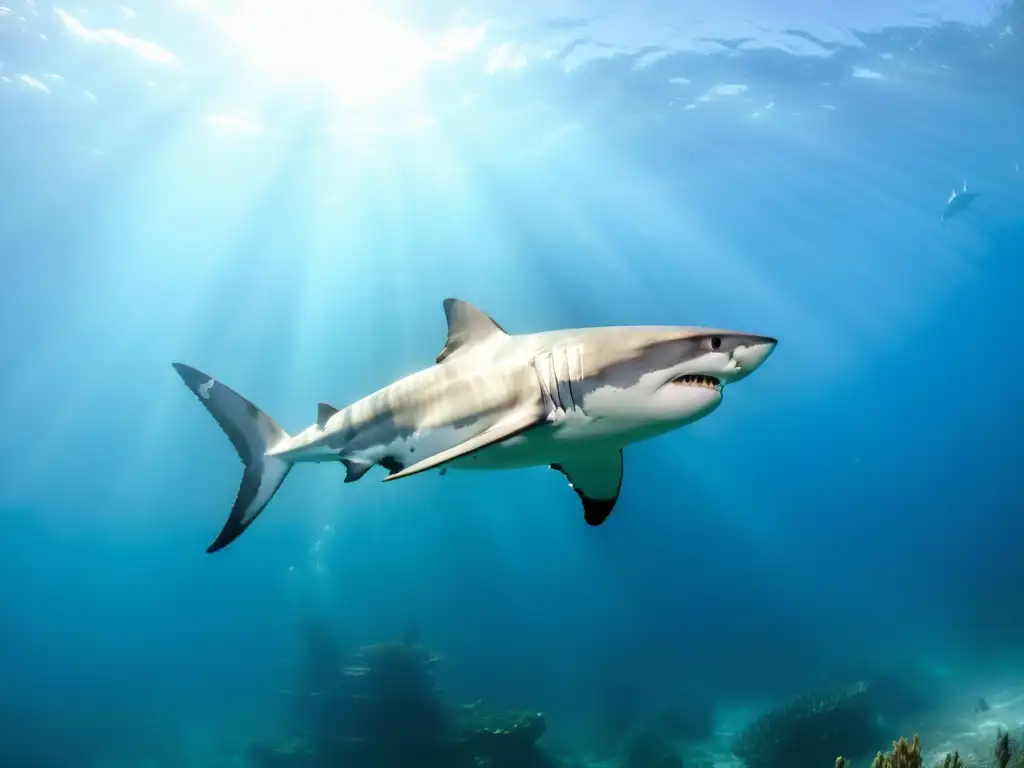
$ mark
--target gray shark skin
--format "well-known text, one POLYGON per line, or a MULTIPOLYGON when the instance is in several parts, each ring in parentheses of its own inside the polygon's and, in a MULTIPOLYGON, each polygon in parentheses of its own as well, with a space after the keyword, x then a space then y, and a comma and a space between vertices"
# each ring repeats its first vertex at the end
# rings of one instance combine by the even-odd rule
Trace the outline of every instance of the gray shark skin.
POLYGON ((268 415, 211 376, 179 362, 172 365, 232 441, 245 467, 235 504, 208 552, 222 549, 240 536, 265 508, 295 463, 339 462, 345 469, 345 482, 357 481, 376 465, 385 468, 390 482, 431 469, 502 469, 547 465, 563 473, 582 502, 586 523, 602 524, 616 505, 623 478, 623 447, 663 434, 707 416, 721 404, 724 388, 756 371, 777 345, 774 338, 724 330, 667 326, 588 328, 511 336, 487 315, 462 300, 448 299, 443 303, 448 325, 447 343, 433 366, 401 379, 342 409, 321 402, 315 423, 291 436, 268 415))
POLYGON ((962 191, 953 190, 949 198, 941 215, 941 221, 943 224, 952 218, 967 211, 973 202, 980 196, 979 193, 969 192, 965 180, 962 191))

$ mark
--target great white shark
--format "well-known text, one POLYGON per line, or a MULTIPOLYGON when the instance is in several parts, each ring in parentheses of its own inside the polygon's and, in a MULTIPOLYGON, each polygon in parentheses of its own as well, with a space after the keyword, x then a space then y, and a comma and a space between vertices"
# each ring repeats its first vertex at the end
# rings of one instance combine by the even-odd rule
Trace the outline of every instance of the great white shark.
POLYGON ((245 466, 241 485, 226 523, 207 551, 217 552, 238 538, 267 506, 295 463, 341 462, 347 483, 359 480, 375 465, 385 468, 389 482, 435 468, 490 469, 547 466, 562 472, 581 501, 586 522, 598 526, 608 518, 618 499, 623 477, 623 447, 660 435, 707 416, 721 405, 724 387, 747 377, 763 363, 778 343, 774 338, 726 330, 673 326, 601 327, 510 335, 487 315, 464 301, 449 298, 443 302, 448 328, 447 342, 433 366, 407 376, 344 408, 319 403, 316 422, 294 436, 285 432, 270 416, 213 377, 180 362, 172 365, 231 440, 245 466))

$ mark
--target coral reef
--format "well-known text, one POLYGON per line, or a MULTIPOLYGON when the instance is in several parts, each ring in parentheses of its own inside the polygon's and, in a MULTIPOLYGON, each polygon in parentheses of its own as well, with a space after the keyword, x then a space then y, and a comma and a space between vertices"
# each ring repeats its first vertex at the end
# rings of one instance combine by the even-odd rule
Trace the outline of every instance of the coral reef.
POLYGON ((296 699, 297 734, 285 740, 251 745, 247 757, 253 768, 409 768, 534 768, 552 764, 535 746, 546 730, 546 721, 541 713, 488 713, 479 705, 452 707, 444 702, 432 672, 439 659, 416 641, 418 633, 407 633, 402 643, 365 646, 343 661, 336 644, 326 641, 319 629, 307 628, 306 658, 302 668, 302 684, 287 692, 296 699), (318 676, 322 685, 312 683, 318 676))
POLYGON ((438 660, 420 645, 370 645, 357 651, 351 664, 344 668, 341 689, 334 692, 328 727, 317 730, 317 747, 319 752, 346 765, 376 765, 409 764, 419 756, 436 755, 439 760, 451 750, 451 721, 429 669, 438 660))
POLYGON ((485 714, 473 709, 465 709, 455 722, 460 755, 471 755, 476 768, 528 768, 546 766, 552 762, 537 750, 536 744, 546 731, 546 721, 542 713, 513 713, 485 714))
MULTIPOLYGON (((904 737, 893 743, 893 751, 887 754, 878 753, 872 764, 872 768, 921 768, 923 763, 919 737, 915 735, 912 742, 908 742, 904 737)), ((947 768, 952 768, 948 764, 948 754, 947 757, 947 768)))
MULTIPOLYGON (((924 763, 919 736, 914 735, 912 742, 902 737, 893 743, 892 751, 887 753, 877 753, 870 768, 924 768, 924 763)), ((999 729, 993 752, 998 768, 1005 768, 1009 765, 1024 766, 1024 753, 1016 749, 1014 741, 1006 733, 999 729)), ((974 768, 978 765, 988 765, 988 761, 982 761, 976 764, 963 759, 957 750, 946 754, 941 764, 941 768, 974 768)), ((835 762, 835 768, 849 768, 850 762, 840 755, 835 762)))
POLYGON ((881 740, 872 703, 871 684, 862 681, 853 685, 840 687, 822 694, 801 696, 781 708, 763 715, 737 736, 732 745, 732 752, 744 761, 748 768, 812 768, 830 763, 842 749, 869 750, 881 740))

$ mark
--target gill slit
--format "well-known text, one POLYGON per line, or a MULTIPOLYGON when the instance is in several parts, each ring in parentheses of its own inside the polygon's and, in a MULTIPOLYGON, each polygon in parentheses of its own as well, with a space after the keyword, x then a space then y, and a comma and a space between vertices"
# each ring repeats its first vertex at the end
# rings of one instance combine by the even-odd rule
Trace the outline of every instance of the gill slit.
POLYGON ((565 347, 559 347, 556 351, 558 357, 555 369, 556 373, 555 382, 558 389, 560 404, 564 413, 568 414, 575 409, 575 405, 572 394, 570 384, 571 374, 569 364, 569 349, 565 347))
POLYGON ((567 386, 570 398, 573 404, 573 409, 582 413, 583 399, 577 391, 574 386, 582 383, 583 377, 583 354, 582 345, 575 345, 571 351, 575 353, 575 368, 572 364, 573 360, 567 350, 567 363, 568 375, 567 386))
POLYGON ((578 345, 570 347, 559 347, 534 357, 533 366, 539 382, 542 405, 549 414, 549 418, 556 418, 575 412, 582 413, 582 393, 579 388, 583 380, 583 370, 582 349, 578 345))
POLYGON ((539 385, 542 402, 542 406, 546 413, 549 420, 555 417, 558 409, 554 396, 551 390, 550 381, 552 370, 550 363, 550 355, 539 354, 533 358, 532 363, 539 385))
POLYGON ((548 356, 548 365, 549 383, 552 398, 556 411, 560 411, 564 414, 565 409, 562 401, 556 362, 555 359, 555 351, 548 356))

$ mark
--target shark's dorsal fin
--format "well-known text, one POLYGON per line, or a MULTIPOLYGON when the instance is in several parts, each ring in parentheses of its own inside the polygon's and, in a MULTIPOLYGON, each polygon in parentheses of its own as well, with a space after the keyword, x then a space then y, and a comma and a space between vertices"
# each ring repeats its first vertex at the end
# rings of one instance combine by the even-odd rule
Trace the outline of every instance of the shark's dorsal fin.
POLYGON ((326 403, 318 403, 317 424, 319 428, 323 429, 329 419, 337 413, 340 410, 326 403))
POLYGON ((439 364, 464 347, 479 344, 496 335, 509 335, 493 319, 465 301, 452 298, 444 299, 443 305, 448 325, 448 334, 445 347, 435 360, 439 364))

